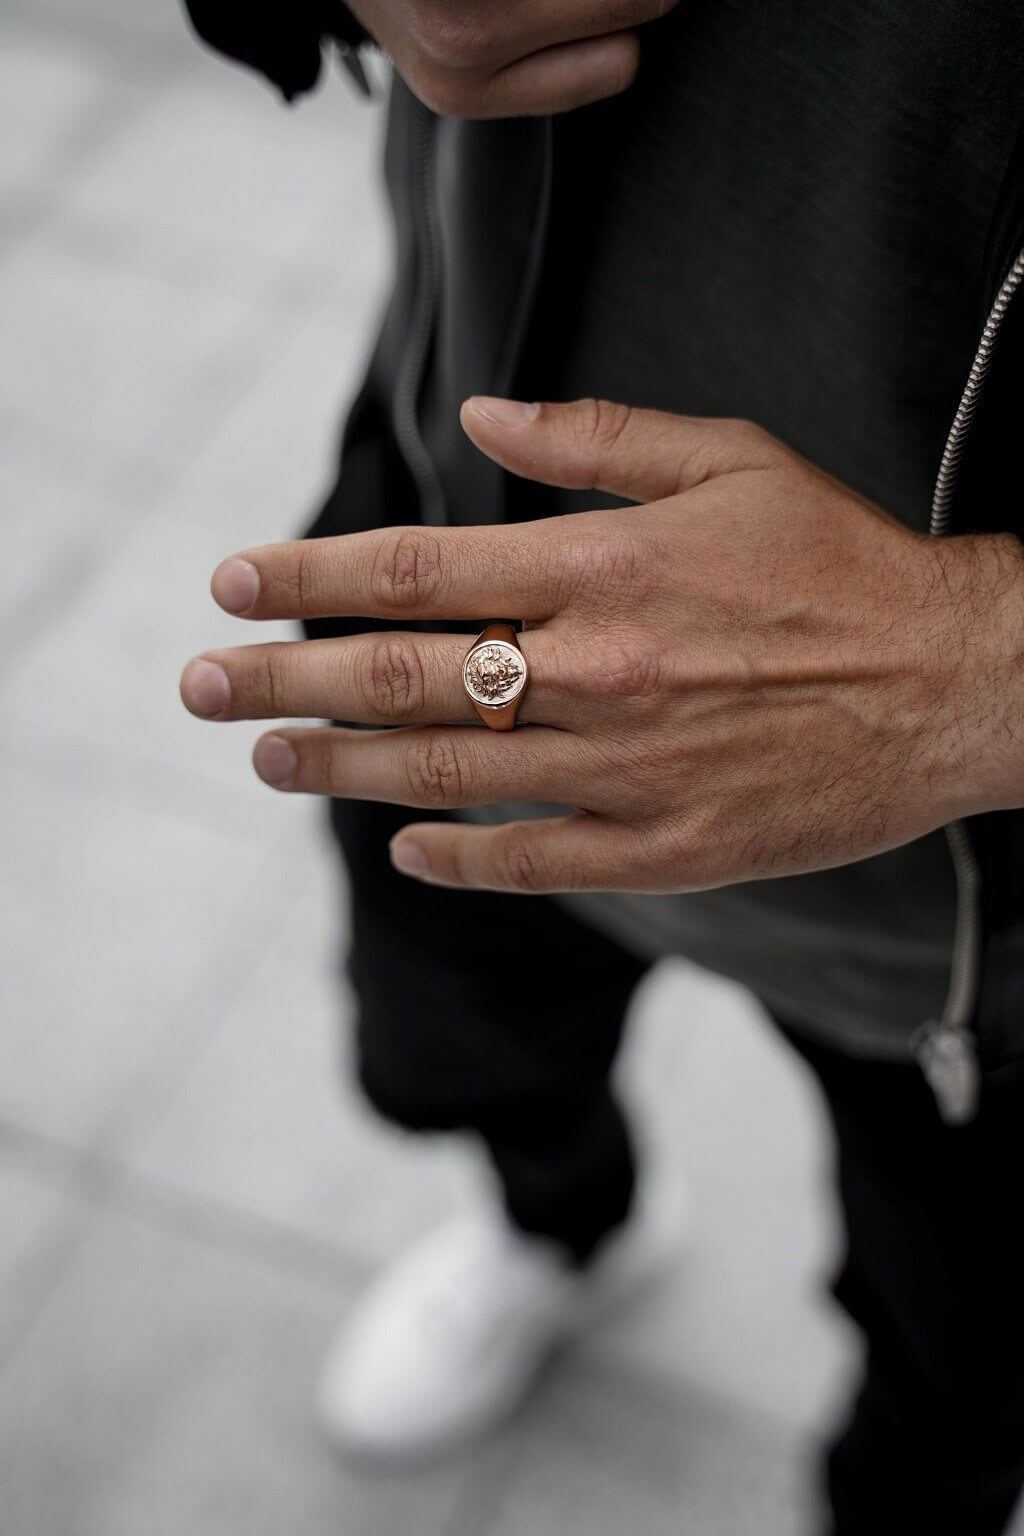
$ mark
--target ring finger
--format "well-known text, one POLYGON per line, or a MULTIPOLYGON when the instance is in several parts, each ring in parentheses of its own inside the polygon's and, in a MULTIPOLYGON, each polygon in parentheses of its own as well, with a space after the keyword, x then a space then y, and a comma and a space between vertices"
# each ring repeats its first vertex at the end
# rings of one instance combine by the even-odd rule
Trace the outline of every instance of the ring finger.
POLYGON ((456 726, 374 731, 338 728, 295 729, 271 733, 258 741, 252 758, 259 777, 276 789, 437 809, 510 802, 544 802, 597 810, 603 782, 590 759, 582 739, 569 732, 535 726, 502 734, 456 726))
MULTIPOLYGON (((273 643, 206 652, 188 664, 181 679, 181 697, 191 712, 203 718, 222 721, 284 717, 336 719, 371 725, 404 725, 475 720, 476 716, 462 682, 462 668, 472 638, 466 635, 415 633, 395 631, 314 641, 273 643)), ((530 666, 530 678, 519 719, 546 725, 568 726, 571 718, 570 697, 552 679, 557 675, 550 636, 532 630, 522 645, 530 666)))

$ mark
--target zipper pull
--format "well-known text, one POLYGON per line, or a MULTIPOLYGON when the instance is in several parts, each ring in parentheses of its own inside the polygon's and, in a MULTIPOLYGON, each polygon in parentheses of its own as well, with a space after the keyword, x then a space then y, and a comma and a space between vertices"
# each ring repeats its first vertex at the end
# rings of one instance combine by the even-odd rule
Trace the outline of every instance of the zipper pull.
POLYGON ((981 1087, 981 1073, 974 1038, 968 1030, 948 1024, 933 1021, 923 1026, 911 1042, 913 1051, 926 1081, 934 1094, 941 1119, 949 1126, 961 1126, 973 1120, 977 1112, 981 1087))

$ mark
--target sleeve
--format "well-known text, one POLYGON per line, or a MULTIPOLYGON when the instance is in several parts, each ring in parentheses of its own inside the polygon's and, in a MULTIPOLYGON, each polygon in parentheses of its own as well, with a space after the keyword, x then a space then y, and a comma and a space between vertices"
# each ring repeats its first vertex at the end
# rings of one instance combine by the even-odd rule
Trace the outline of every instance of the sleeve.
POLYGON ((314 88, 320 76, 323 46, 324 39, 335 40, 350 57, 361 44, 370 41, 369 35, 341 0, 291 0, 288 5, 254 5, 243 0, 183 0, 195 33, 209 46, 266 76, 289 101, 314 88))

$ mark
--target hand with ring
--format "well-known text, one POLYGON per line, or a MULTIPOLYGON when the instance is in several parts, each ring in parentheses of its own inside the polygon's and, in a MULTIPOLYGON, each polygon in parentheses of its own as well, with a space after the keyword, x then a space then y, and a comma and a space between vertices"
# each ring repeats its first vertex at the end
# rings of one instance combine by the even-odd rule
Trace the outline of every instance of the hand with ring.
POLYGON ((635 504, 520 524, 472 527, 398 527, 252 549, 221 564, 211 586, 220 607, 249 620, 346 616, 389 620, 391 631, 207 652, 185 668, 181 694, 191 712, 211 720, 324 717, 381 729, 276 729, 255 746, 255 771, 273 788, 437 808, 531 801, 567 806, 565 816, 486 827, 448 820, 409 824, 393 840, 392 859, 404 872, 435 883, 528 892, 589 889, 680 891, 843 864, 901 844, 965 814, 1022 804, 1024 557, 1016 540, 1000 534, 933 540, 905 528, 749 422, 687 418, 595 401, 536 405, 476 398, 463 406, 463 426, 477 446, 510 471, 541 483, 609 491, 635 504), (480 620, 481 637, 403 630, 407 620, 480 620))

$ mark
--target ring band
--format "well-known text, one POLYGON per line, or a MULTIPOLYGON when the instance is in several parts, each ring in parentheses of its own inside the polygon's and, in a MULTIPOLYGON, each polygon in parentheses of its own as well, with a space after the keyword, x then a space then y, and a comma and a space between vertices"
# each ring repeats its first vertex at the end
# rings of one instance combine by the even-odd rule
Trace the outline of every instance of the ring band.
POLYGON ((476 712, 485 725, 495 730, 509 730, 515 727, 517 714, 529 681, 529 669, 515 630, 511 624, 498 622, 487 625, 467 652, 463 665, 463 686, 476 712))

